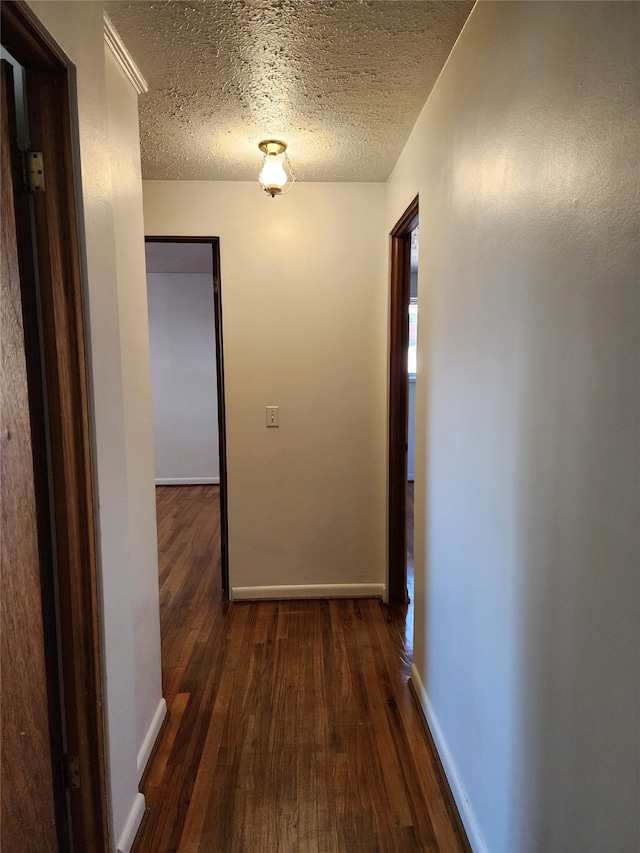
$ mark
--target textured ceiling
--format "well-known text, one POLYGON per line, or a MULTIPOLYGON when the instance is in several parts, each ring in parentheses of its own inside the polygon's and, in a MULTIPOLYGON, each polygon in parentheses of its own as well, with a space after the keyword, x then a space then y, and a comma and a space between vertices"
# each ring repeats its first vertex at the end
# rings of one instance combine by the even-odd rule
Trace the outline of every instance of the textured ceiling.
POLYGON ((108 14, 149 85, 149 92, 140 97, 140 110, 143 174, 146 179, 207 180, 254 180, 260 164, 259 140, 272 137, 285 140, 299 181, 384 181, 388 177, 473 5, 463 0, 336 0, 192 0, 188 2, 120 2, 105 3, 108 14))

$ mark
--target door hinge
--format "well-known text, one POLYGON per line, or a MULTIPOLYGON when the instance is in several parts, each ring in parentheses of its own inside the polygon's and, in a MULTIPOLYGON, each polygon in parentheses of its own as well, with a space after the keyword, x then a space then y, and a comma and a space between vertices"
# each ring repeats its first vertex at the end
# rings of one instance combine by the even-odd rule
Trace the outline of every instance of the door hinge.
POLYGON ((63 758, 64 783, 66 788, 71 789, 75 789, 80 788, 80 773, 79 756, 73 756, 65 755, 63 758))
POLYGON ((23 176, 25 191, 31 193, 40 193, 45 191, 45 180, 43 156, 42 152, 27 151, 22 153, 23 161, 23 176))

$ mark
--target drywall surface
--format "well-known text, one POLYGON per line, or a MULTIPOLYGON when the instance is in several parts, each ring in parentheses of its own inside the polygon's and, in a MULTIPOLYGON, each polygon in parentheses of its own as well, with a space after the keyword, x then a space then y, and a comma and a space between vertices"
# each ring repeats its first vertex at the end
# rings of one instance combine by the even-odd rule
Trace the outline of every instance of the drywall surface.
POLYGON ((124 410, 129 515, 131 608, 136 719, 136 745, 139 753, 155 718, 161 698, 161 680, 159 602, 151 382, 140 155, 137 94, 109 49, 105 48, 109 141, 112 176, 112 187, 124 410))
POLYGON ((424 686, 423 700, 475 849, 499 853, 638 849, 639 696, 638 641, 638 281, 639 277, 637 152, 640 148, 639 6, 634 3, 479 3, 475 7, 387 185, 387 231, 420 193, 420 270, 416 445, 415 676, 424 686))
POLYGON ((209 273, 147 273, 153 402, 156 480, 165 483, 205 483, 219 482, 218 425, 215 338, 213 296, 213 274, 209 273))
POLYGON ((388 283, 385 266, 384 185, 374 184, 301 184, 283 198, 269 199, 254 182, 143 182, 147 235, 196 235, 220 237, 228 465, 230 586, 234 588, 329 584, 379 584, 385 581, 386 385, 388 283), (280 428, 266 428, 266 407, 280 406, 280 428))
MULTIPOLYGON (((120 143, 137 146, 134 112, 127 93, 122 102, 114 89, 107 98, 107 71, 113 87, 115 70, 105 68, 102 4, 67 2, 32 2, 28 3, 44 30, 59 46, 73 64, 72 78, 77 92, 78 121, 76 145, 80 235, 84 268, 94 465, 103 642, 104 700, 112 841, 114 848, 139 800, 137 756, 141 746, 139 734, 150 708, 161 701, 159 677, 159 638, 153 622, 157 619, 157 576, 147 585, 142 579, 151 575, 149 532, 152 510, 148 505, 132 509, 131 501, 140 497, 130 465, 135 446, 129 443, 131 427, 142 411, 131 404, 132 386, 126 387, 124 375, 131 367, 130 330, 122 329, 118 300, 124 288, 124 278, 137 293, 132 302, 145 293, 144 266, 132 257, 129 265, 121 228, 124 216, 142 250, 142 230, 139 216, 136 224, 135 208, 140 204, 139 178, 111 173, 126 166, 116 153, 120 143), (142 522, 141 540, 137 539, 132 519, 142 522), (149 630, 149 637, 141 637, 142 630, 149 630), (122 115, 112 112, 120 104, 122 115)), ((147 430, 143 415, 138 429, 147 430)))

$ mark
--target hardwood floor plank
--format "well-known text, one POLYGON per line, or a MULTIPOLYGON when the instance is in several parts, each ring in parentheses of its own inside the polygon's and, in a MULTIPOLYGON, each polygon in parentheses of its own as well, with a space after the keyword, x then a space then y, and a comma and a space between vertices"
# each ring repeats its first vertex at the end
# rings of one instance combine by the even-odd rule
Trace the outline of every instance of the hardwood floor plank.
MULTIPOLYGON (((207 818, 211 812, 211 781, 217 776, 219 764, 233 766, 232 758, 235 746, 235 740, 232 729, 236 716, 228 712, 235 692, 244 635, 244 620, 239 619, 236 626, 236 631, 229 643, 229 647, 215 701, 207 728, 206 738, 199 759, 198 769, 183 833, 185 839, 181 849, 188 851, 196 851, 200 849, 200 843, 207 818)), ((249 615, 245 609, 241 616, 249 615)))
POLYGON ((449 812, 440 775, 407 683, 411 658, 406 636, 405 608, 388 608, 376 600, 293 601, 225 603, 220 592, 217 487, 159 487, 158 508, 164 691, 171 715, 144 786, 148 812, 134 849, 138 853, 384 853, 457 853, 468 849, 449 812))

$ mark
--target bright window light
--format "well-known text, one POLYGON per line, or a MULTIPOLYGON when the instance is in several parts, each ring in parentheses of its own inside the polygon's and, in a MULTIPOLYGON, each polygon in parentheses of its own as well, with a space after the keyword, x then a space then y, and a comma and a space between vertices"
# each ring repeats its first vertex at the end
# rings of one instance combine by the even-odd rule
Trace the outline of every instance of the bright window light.
POLYGON ((417 329, 418 309, 417 298, 411 298, 409 306, 409 337, 408 360, 408 372, 410 376, 415 377, 417 360, 416 355, 417 329))

